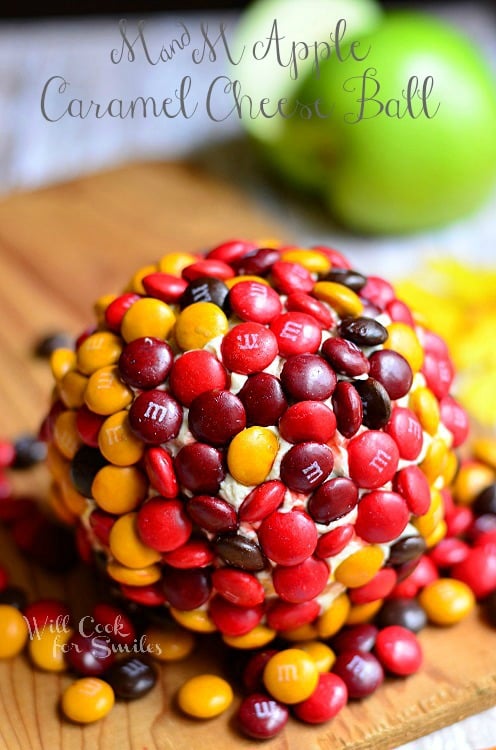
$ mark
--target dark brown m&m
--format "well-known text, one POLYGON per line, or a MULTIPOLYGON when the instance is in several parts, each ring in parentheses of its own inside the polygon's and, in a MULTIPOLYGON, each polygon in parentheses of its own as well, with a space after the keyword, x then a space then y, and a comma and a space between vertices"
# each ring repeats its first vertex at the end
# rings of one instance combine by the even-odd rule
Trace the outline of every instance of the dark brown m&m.
POLYGON ((157 681, 157 673, 150 661, 140 656, 135 655, 118 661, 105 673, 105 679, 111 686, 117 698, 129 701, 138 699, 149 693, 153 688, 157 681))
POLYGON ((133 340, 124 347, 119 360, 119 369, 122 379, 129 385, 136 388, 145 389, 155 388, 166 380, 171 368, 173 360, 173 352, 168 343, 153 337, 144 337, 133 340))
POLYGON ((164 391, 156 389, 141 393, 134 401, 129 411, 129 424, 134 433, 146 443, 159 444, 166 442, 177 436, 182 423, 182 407, 172 396, 164 391))

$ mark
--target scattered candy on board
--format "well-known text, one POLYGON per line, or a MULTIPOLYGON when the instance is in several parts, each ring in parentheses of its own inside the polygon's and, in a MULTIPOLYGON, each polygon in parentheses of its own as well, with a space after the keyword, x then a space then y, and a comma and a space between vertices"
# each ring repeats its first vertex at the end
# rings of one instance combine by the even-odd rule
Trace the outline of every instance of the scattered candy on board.
MULTIPOLYGON (((0 442, 0 517, 23 552, 51 568, 35 545, 41 523, 62 530, 39 511, 34 498, 14 498, 5 469, 26 469, 46 456, 53 483, 48 507, 58 522, 76 526, 75 543, 84 562, 103 564, 116 597, 98 604, 90 615, 94 628, 85 633, 62 602, 47 599, 28 603, 23 591, 9 584, 7 572, 0 569, 0 658, 11 658, 26 649, 35 668, 79 677, 63 692, 61 707, 68 720, 83 724, 105 717, 117 700, 134 700, 154 689, 160 664, 191 657, 199 634, 218 631, 219 642, 243 654, 245 665, 235 692, 245 693, 236 713, 240 732, 256 740, 276 736, 292 716, 313 725, 331 720, 349 700, 365 698, 386 680, 414 674, 422 664, 421 631, 428 621, 440 626, 460 622, 481 600, 489 622, 496 622, 496 443, 491 437, 473 442, 473 457, 460 460, 455 452, 468 435, 467 415, 449 393, 454 373, 445 343, 422 325, 385 280, 359 275, 335 249, 266 247, 236 240, 212 249, 204 259, 176 252, 135 274, 127 290, 96 302, 97 326, 82 333, 74 346, 52 334, 36 352, 50 357, 57 393, 38 436, 0 442), (149 607, 164 607, 162 626, 143 620, 149 607)), ((210 673, 187 680, 177 695, 178 708, 197 719, 217 716, 230 708, 235 693, 225 677, 210 673)))

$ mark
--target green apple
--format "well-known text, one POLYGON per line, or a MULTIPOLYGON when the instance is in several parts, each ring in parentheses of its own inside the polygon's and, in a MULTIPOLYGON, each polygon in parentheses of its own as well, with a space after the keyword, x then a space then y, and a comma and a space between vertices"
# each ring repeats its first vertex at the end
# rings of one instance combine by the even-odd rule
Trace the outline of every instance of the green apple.
POLYGON ((362 50, 370 49, 364 60, 357 60, 350 54, 345 61, 333 56, 322 63, 319 77, 310 71, 296 94, 298 99, 310 105, 318 100, 321 117, 283 119, 277 135, 265 155, 283 175, 297 184, 318 191, 340 222, 356 231, 367 233, 399 233, 441 225, 471 212, 487 197, 494 185, 496 176, 496 84, 488 65, 471 42, 444 22, 433 17, 416 13, 392 13, 377 28, 360 40, 362 50))
POLYGON ((319 66, 326 55, 335 53, 334 39, 337 30, 348 39, 353 39, 370 31, 379 24, 382 14, 377 0, 279 0, 256 0, 250 4, 241 17, 235 33, 236 64, 232 65, 229 72, 231 79, 239 82, 244 104, 242 108, 242 121, 245 128, 258 142, 270 144, 277 141, 284 127, 284 119, 280 116, 265 116, 258 112, 258 105, 262 99, 268 100, 267 112, 273 112, 278 101, 286 99, 291 100, 304 78, 319 66), (254 116, 250 116, 248 100, 253 102, 254 116))

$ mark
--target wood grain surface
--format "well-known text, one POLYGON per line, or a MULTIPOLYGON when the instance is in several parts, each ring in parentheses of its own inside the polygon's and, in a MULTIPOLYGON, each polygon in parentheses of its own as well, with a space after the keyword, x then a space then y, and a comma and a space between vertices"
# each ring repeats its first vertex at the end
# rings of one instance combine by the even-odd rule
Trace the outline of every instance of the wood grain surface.
MULTIPOLYGON (((10 437, 37 428, 48 402, 50 379, 46 364, 33 359, 31 352, 36 341, 47 332, 65 330, 75 334, 92 321, 91 304, 98 295, 121 289, 135 270, 172 250, 197 250, 236 235, 254 238, 283 235, 282 229, 228 185, 218 183, 190 165, 146 165, 140 164, 30 194, 13 196, 0 203, 0 405, 2 436, 10 437)), ((407 679, 390 679, 368 700, 350 704, 333 722, 320 727, 310 727, 291 720, 283 734, 262 746, 268 750, 387 750, 496 704, 496 634, 475 615, 452 629, 427 628, 420 636, 425 654, 425 666, 419 674, 407 679)), ((174 707, 174 694, 185 677, 207 670, 221 673, 216 658, 215 638, 208 638, 183 664, 161 668, 159 684, 146 698, 131 704, 119 704, 103 722, 83 728, 61 721, 57 709, 59 694, 70 678, 34 672, 24 656, 0 664, 0 750, 191 750, 223 750, 254 747, 253 743, 240 737, 234 729, 234 711, 204 724, 183 718, 174 707)), ((98 588, 91 572, 79 569, 63 577, 43 573, 21 559, 4 531, 0 539, 0 562, 9 568, 14 582, 25 587, 32 596, 57 596, 69 599, 78 618, 89 612, 98 588)), ((42 492, 47 478, 41 469, 25 480, 32 492, 42 492)))

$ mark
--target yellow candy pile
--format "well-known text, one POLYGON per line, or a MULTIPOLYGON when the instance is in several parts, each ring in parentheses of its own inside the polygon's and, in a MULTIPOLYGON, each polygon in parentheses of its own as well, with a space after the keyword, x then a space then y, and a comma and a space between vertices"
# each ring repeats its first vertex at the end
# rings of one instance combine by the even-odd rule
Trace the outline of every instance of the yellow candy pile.
POLYGON ((422 317, 422 322, 446 340, 457 371, 457 396, 474 419, 485 428, 496 429, 496 348, 494 344, 496 328, 496 266, 490 267, 475 266, 450 257, 432 257, 413 275, 396 283, 397 296, 413 307, 422 317))

